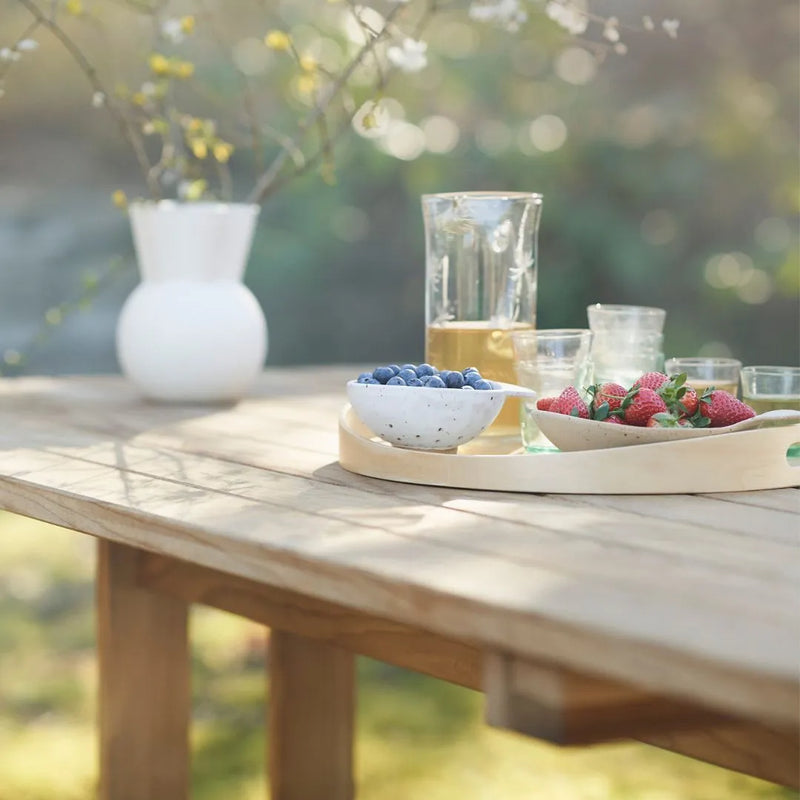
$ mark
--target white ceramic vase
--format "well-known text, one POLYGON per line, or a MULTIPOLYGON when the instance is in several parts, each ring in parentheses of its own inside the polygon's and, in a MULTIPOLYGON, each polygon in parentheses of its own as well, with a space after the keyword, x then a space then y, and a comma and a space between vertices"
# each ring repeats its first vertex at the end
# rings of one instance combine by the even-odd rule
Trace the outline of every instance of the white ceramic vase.
POLYGON ((164 201, 157 203, 132 203, 129 213, 142 282, 124 303, 117 328, 117 355, 122 372, 150 399, 177 402, 224 402, 241 398, 263 367, 267 349, 267 331, 265 317, 253 294, 242 283, 259 206, 247 204, 204 203, 186 204, 164 201))

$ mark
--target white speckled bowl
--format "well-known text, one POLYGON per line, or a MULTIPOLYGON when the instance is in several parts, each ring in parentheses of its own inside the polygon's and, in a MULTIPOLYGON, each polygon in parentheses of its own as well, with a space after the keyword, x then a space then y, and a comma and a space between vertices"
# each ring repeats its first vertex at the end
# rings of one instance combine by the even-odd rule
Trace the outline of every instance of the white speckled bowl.
POLYGON ((402 447, 429 450, 449 450, 464 444, 477 436, 491 424, 499 413, 506 398, 510 396, 536 397, 536 392, 509 384, 491 382, 496 389, 468 391, 459 389, 414 387, 373 384, 361 384, 354 380, 347 383, 347 396, 358 417, 375 434, 391 444, 402 447))

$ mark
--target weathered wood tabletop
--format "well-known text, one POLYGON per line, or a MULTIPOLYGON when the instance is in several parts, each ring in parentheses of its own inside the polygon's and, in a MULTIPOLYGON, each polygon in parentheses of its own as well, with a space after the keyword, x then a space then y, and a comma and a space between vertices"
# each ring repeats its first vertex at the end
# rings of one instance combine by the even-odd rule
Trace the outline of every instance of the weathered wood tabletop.
POLYGON ((344 384, 355 368, 269 370, 247 400, 229 408, 148 404, 119 377, 0 380, 0 507, 99 537, 98 634, 100 665, 101 795, 112 800, 181 798, 187 795, 188 666, 185 612, 196 601, 256 619, 271 628, 270 778, 275 800, 352 797, 353 653, 362 653, 485 691, 487 722, 567 745, 634 738, 783 783, 797 785, 800 651, 800 489, 710 495, 596 496, 490 493, 381 482, 348 473, 337 464, 337 416, 344 402, 344 384))

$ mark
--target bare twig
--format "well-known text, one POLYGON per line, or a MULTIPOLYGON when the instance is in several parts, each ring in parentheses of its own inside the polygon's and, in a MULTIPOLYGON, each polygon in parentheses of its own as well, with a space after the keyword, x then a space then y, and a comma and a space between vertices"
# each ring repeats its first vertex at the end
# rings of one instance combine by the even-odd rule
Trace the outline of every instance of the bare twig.
POLYGON ((121 132, 132 148, 147 183, 153 199, 160 199, 161 194, 159 184, 153 181, 150 174, 151 166, 141 138, 124 113, 109 94, 98 76, 95 68, 88 60, 74 40, 63 30, 57 22, 47 17, 33 0, 18 0, 38 22, 43 27, 50 31, 62 44, 87 78, 95 92, 100 93, 105 99, 105 106, 113 116, 121 132))

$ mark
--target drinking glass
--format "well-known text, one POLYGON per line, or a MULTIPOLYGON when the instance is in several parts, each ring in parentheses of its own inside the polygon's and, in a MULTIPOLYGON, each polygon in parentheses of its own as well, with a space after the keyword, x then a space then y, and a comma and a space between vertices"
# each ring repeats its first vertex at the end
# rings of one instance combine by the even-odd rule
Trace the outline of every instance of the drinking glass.
MULTIPOLYGON (((514 383, 513 350, 510 335, 512 331, 536 328, 537 238, 542 205, 542 195, 526 192, 465 192, 422 195, 426 243, 426 360, 440 369, 462 369, 475 365, 485 378, 514 383)), ((519 403, 508 399, 497 419, 486 433, 519 435, 519 403)))
MULTIPOLYGON (((592 364, 590 356, 592 333, 589 329, 549 329, 545 330, 512 332, 512 337, 518 383, 536 391, 539 397, 558 396, 565 387, 572 385, 581 391, 592 382, 592 364)), ((541 432, 535 422, 532 413, 536 407, 536 401, 523 400, 521 404, 520 421, 523 445, 530 452, 553 452, 557 449, 541 432)))
POLYGON ((742 365, 740 361, 730 358, 709 358, 693 357, 691 358, 671 358, 666 361, 665 370, 668 375, 680 374, 685 373, 687 377, 687 383, 693 387, 699 395, 713 385, 716 389, 724 390, 738 397, 739 375, 742 365))
POLYGON ((628 387, 645 372, 663 369, 663 329, 666 313, 664 309, 641 306, 606 304, 598 303, 587 307, 589 327, 594 334, 592 353, 596 383, 615 382, 628 387))
POLYGON ((776 409, 789 409, 800 410, 800 367, 776 366, 747 366, 741 369, 742 399, 758 413, 762 413, 776 409))

